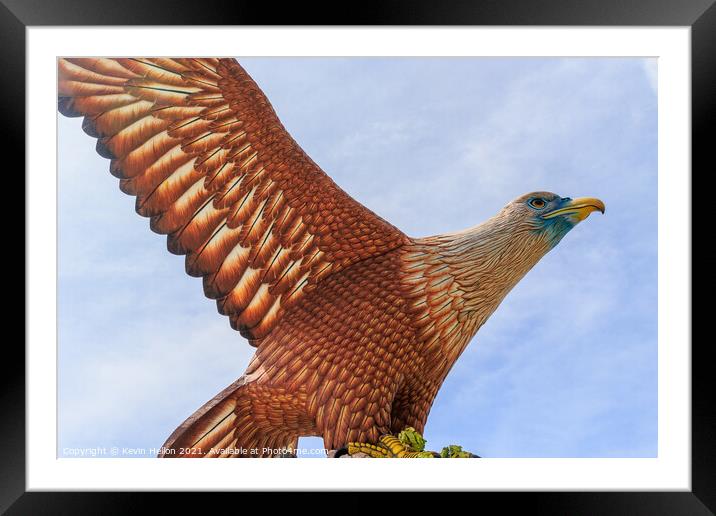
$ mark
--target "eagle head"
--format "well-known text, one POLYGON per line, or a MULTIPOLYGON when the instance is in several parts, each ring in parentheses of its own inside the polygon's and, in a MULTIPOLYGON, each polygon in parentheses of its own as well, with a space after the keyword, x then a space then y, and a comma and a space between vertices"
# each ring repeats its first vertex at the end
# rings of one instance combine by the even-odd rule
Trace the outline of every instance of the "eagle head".
POLYGON ((606 212, 604 202, 596 198, 584 197, 573 199, 569 197, 563 197, 551 192, 533 192, 521 196, 510 203, 503 210, 503 216, 507 216, 525 230, 531 232, 534 237, 546 243, 548 248, 554 247, 573 227, 586 218, 594 211, 606 212))

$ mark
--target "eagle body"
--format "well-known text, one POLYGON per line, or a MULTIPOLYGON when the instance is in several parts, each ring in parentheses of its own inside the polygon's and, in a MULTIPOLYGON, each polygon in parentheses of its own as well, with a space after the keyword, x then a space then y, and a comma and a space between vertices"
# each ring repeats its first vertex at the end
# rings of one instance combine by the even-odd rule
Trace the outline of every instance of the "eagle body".
POLYGON ((536 191, 514 200, 491 219, 466 231, 424 238, 411 238, 344 193, 305 153, 283 127, 265 95, 235 59, 191 58, 60 58, 58 110, 67 116, 84 116, 83 130, 97 139, 97 152, 110 160, 110 172, 119 179, 121 191, 136 197, 136 212, 150 219, 151 230, 167 236, 168 251, 186 256, 186 273, 202 278, 204 293, 257 350, 244 375, 185 420, 164 443, 161 457, 271 457, 295 450, 299 436, 322 436, 326 448, 337 449, 351 442, 375 443, 383 434, 396 434, 408 426, 422 433, 432 404, 447 374, 469 342, 511 289, 573 227, 593 210, 605 211, 599 199, 573 199, 536 191))
MULTIPOLYGON (((433 402, 444 379, 473 336, 512 287, 537 260, 535 253, 525 253, 526 263, 505 267, 496 254, 505 253, 504 259, 513 260, 514 249, 494 248, 491 236, 502 229, 490 222, 462 234, 416 239, 383 254, 368 258, 326 278, 293 309, 261 344, 237 388, 229 388, 224 397, 215 398, 203 408, 208 410, 201 426, 191 417, 165 445, 168 450, 211 447, 218 454, 250 449, 266 450, 267 455, 295 447, 299 435, 321 436, 327 449, 339 449, 349 442, 376 442, 382 434, 396 434, 408 426, 422 433, 433 402), (218 421, 228 421, 233 423, 228 427, 232 442, 221 442, 227 437, 214 428, 218 421), (243 440, 253 428, 266 440, 243 440), (236 410, 242 402, 247 404, 244 412, 236 410)), ((548 251, 547 241, 539 248, 548 251)))

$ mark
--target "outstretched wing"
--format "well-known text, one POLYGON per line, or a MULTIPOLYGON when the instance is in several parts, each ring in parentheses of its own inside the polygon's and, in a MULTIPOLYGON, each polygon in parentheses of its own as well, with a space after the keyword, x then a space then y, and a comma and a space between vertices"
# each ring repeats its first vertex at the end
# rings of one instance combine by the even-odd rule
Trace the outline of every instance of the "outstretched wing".
POLYGON ((283 314, 323 278, 361 260, 394 249, 407 241, 407 236, 347 195, 310 159, 285 130, 262 91, 234 59, 143 59, 68 58, 59 60, 59 111, 68 116, 84 116, 83 129, 97 139, 97 152, 111 161, 110 172, 119 178, 121 190, 136 197, 136 212, 151 219, 151 230, 168 236, 168 249, 173 253, 186 255, 186 272, 193 276, 202 276, 205 295, 216 300, 219 312, 230 317, 231 325, 255 345, 271 331, 283 314))

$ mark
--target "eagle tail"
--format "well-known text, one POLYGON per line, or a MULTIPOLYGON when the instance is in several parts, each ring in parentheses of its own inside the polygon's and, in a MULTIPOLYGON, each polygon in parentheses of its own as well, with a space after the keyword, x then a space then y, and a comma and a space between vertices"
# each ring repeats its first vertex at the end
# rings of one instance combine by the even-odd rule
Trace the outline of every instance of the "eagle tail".
POLYGON ((241 377, 204 405, 182 423, 165 442, 158 456, 162 458, 254 458, 294 456, 299 435, 310 433, 312 426, 305 415, 300 395, 286 393, 285 389, 247 382, 245 377, 241 377))

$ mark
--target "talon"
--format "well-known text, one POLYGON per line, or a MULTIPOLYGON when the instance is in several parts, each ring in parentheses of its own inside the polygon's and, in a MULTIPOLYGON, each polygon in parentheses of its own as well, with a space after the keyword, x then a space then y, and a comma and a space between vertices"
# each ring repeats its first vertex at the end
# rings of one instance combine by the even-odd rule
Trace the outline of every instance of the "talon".
POLYGON ((365 456, 375 458, 480 458, 479 456, 465 450, 460 445, 450 445, 443 448, 440 453, 425 450, 426 439, 412 427, 407 427, 396 436, 388 434, 381 436, 377 444, 350 442, 347 447, 347 453, 352 456, 365 456))
POLYGON ((424 450, 426 440, 413 427, 407 427, 396 436, 390 435, 385 435, 381 436, 377 444, 363 443, 357 443, 353 442, 348 444, 348 454, 353 455, 359 453, 364 454, 373 458, 431 458, 440 457, 437 453, 424 450))
POLYGON ((382 446, 369 443, 350 442, 347 447, 349 455, 353 456, 357 454, 363 454, 373 458, 386 458, 391 457, 388 450, 382 446))

